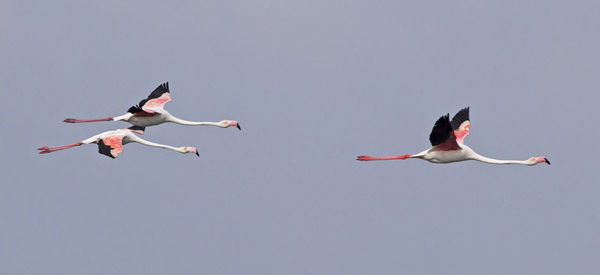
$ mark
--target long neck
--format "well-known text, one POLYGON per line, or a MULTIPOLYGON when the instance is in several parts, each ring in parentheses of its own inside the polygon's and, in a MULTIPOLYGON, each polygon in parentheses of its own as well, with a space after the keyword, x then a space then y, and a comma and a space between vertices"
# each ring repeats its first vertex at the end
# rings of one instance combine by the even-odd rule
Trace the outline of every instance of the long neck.
POLYGON ((196 126, 217 126, 221 127, 221 125, 219 123, 215 122, 197 122, 180 119, 171 115, 170 115, 168 119, 168 121, 170 121, 178 124, 196 126))
POLYGON ((480 161, 485 163, 496 164, 515 164, 528 165, 532 165, 531 161, 527 160, 502 160, 494 159, 483 156, 480 155, 474 152, 471 153, 471 158, 474 160, 480 161))
POLYGON ((149 146, 158 147, 168 149, 170 149, 181 153, 185 153, 186 152, 183 147, 175 147, 152 142, 142 139, 136 136, 131 136, 131 141, 137 142, 144 145, 149 146))

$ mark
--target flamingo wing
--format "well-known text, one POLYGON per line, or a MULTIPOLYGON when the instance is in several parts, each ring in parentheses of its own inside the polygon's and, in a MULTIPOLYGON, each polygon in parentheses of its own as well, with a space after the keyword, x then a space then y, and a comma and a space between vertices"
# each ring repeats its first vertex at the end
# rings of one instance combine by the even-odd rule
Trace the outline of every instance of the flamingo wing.
POLYGON ((460 145, 464 144, 464 139, 469 135, 470 131, 469 108, 467 107, 460 110, 452 119, 450 123, 453 130, 453 133, 456 138, 456 142, 460 145))
POLYGON ((137 133, 141 135, 143 135, 145 131, 145 127, 143 126, 132 126, 128 128, 126 128, 132 131, 133 132, 137 133))
POLYGON ((168 82, 165 82, 157 87, 146 99, 141 100, 137 106, 133 106, 127 111, 134 114, 138 113, 143 112, 150 114, 155 113, 159 113, 163 110, 163 106, 171 100, 168 82))
POLYGON ((460 148, 456 141, 456 137, 454 134, 449 118, 449 113, 439 118, 436 122, 430 134, 429 138, 434 150, 441 150, 445 151, 454 150, 460 149, 460 148))
POLYGON ((439 118, 436 122, 430 134, 429 139, 433 147, 434 146, 435 146, 443 143, 450 138, 450 134, 452 133, 452 128, 449 119, 449 114, 448 114, 439 118))
POLYGON ((124 137, 123 135, 113 135, 98 140, 97 144, 98 144, 99 153, 105 155, 114 159, 114 158, 118 157, 121 152, 123 152, 123 146, 122 141, 124 137))

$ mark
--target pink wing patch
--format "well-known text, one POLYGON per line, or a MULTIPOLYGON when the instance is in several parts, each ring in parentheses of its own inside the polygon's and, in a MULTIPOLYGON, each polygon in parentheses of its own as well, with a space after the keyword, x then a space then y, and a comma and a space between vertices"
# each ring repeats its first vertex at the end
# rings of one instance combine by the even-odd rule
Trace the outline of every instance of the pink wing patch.
POLYGON ((122 139, 125 137, 121 135, 117 135, 113 136, 110 136, 103 139, 104 144, 111 147, 112 148, 111 152, 110 152, 112 156, 116 158, 123 150, 122 139))
POLYGON ((467 120, 462 123, 461 124, 459 128, 459 129, 453 131, 455 136, 456 136, 456 143, 458 143, 460 145, 464 144, 464 139, 469 135, 470 131, 470 121, 467 120))
POLYGON ((163 93, 160 97, 148 100, 142 107, 143 110, 148 113, 160 112, 160 111, 167 102, 171 101, 170 93, 166 92, 168 93, 163 93))

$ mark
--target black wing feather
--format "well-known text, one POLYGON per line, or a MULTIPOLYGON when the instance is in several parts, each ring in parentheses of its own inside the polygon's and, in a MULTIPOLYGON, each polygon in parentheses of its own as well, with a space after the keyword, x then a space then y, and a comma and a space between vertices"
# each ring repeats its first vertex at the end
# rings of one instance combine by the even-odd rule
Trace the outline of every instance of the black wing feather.
POLYGON ((432 130, 429 138, 432 145, 433 146, 439 145, 439 144, 443 143, 449 138, 452 131, 452 127, 449 118, 449 114, 446 115, 441 117, 436 121, 436 122, 432 130))
POLYGON ((469 121, 469 107, 468 107, 461 109, 452 119, 450 123, 451 123, 452 129, 457 130, 464 121, 469 121))
POLYGON ((99 139, 98 144, 99 153, 107 156, 114 159, 115 158, 111 153, 111 151, 113 148, 105 144, 102 139, 99 139))
POLYGON ((134 130, 139 130, 143 132, 144 130, 145 132, 145 127, 143 126, 132 126, 127 129, 134 130))
POLYGON ((143 112, 142 108, 148 100, 161 97, 164 93, 170 93, 168 82, 165 82, 157 87, 154 91, 152 91, 150 95, 145 99, 141 100, 138 105, 130 107, 128 110, 129 113, 134 113, 143 112))
POLYGON ((166 93, 170 93, 169 88, 168 82, 165 82, 157 87, 147 98, 149 100, 154 98, 158 98, 163 95, 162 94, 166 93))
POLYGON ((140 107, 136 105, 137 106, 133 106, 129 108, 127 112, 134 114, 139 112, 143 112, 143 111, 140 107))

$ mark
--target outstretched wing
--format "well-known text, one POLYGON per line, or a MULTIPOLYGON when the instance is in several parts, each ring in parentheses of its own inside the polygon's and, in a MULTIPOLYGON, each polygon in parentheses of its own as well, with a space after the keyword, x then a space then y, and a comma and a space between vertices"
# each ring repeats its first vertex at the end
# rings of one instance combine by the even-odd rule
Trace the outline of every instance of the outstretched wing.
POLYGON ((460 110, 452 119, 451 124, 453 131, 454 135, 456 138, 456 142, 460 145, 464 144, 464 139, 469 135, 470 131, 469 108, 467 107, 460 110))
POLYGON ((127 112, 134 113, 144 112, 149 113, 160 113, 164 106, 167 102, 171 101, 171 99, 168 82, 165 82, 157 87, 146 99, 141 100, 137 106, 132 106, 127 112))
POLYGON ((99 153, 103 154, 114 159, 114 158, 118 157, 121 152, 123 152, 123 148, 122 141, 124 136, 120 135, 112 135, 114 136, 109 136, 102 139, 99 139, 98 142, 99 153))
POLYGON ((451 150, 455 150, 460 148, 456 142, 456 138, 454 135, 451 124, 449 118, 449 114, 441 117, 436 121, 429 138, 432 145, 436 150, 442 150, 446 151, 451 150))
POLYGON ((447 141, 450 137, 452 132, 452 128, 449 119, 449 113, 447 115, 440 117, 436 122, 430 134, 429 139, 432 145, 435 146, 443 143, 447 141))

